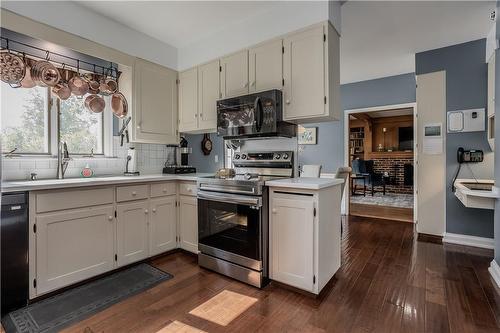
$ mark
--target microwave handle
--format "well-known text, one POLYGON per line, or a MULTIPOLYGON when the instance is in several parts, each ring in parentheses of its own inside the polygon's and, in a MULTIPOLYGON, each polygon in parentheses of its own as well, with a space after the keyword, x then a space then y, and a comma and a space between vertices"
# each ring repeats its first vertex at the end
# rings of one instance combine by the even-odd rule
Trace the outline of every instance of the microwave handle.
POLYGON ((263 110, 262 103, 260 97, 255 98, 254 107, 256 118, 256 129, 258 133, 261 129, 263 121, 263 110))

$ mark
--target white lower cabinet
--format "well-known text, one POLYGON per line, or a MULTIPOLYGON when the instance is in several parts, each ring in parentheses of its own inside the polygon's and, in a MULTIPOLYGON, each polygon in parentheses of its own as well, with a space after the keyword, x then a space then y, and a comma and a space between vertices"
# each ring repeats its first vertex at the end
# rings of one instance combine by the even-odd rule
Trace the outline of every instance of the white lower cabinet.
POLYGON ((270 275, 271 279, 305 290, 312 291, 314 283, 313 278, 314 274, 313 255, 314 233, 314 203, 313 198, 299 195, 289 195, 287 196, 275 197, 272 201, 271 212, 272 260, 270 275))
POLYGON ((124 203, 117 205, 117 262, 118 266, 122 266, 147 258, 149 254, 149 247, 148 238, 149 240, 148 224, 149 204, 147 200, 124 203))
POLYGON ((86 279, 110 270, 114 267, 114 231, 115 227, 114 210, 112 205, 80 208, 37 215, 35 220, 36 226, 36 287, 39 295, 86 279))
POLYGON ((197 197, 191 196, 181 195, 179 202, 179 236, 180 248, 194 253, 198 253, 198 218, 197 197))
POLYGON ((149 226, 150 236, 150 249, 149 253, 151 256, 159 254, 176 248, 176 223, 177 219, 176 204, 176 195, 163 197, 150 200, 150 222, 149 226))

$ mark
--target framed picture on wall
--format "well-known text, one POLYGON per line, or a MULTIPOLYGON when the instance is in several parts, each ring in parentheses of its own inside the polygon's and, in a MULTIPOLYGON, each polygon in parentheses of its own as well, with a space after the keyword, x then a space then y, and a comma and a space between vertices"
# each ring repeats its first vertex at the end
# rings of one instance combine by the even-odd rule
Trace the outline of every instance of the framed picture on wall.
POLYGON ((317 144, 317 127, 313 127, 307 128, 300 126, 298 128, 298 144, 301 145, 313 145, 317 144))

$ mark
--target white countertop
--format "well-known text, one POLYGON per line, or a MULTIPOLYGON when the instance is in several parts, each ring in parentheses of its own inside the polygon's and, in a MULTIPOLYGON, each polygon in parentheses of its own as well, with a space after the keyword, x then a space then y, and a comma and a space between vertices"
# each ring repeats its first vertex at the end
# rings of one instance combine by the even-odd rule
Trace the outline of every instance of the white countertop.
POLYGON ((325 188, 342 184, 344 181, 343 179, 329 178, 311 178, 304 177, 300 178, 295 178, 274 180, 266 181, 266 186, 273 187, 296 188, 300 189, 304 189, 317 190, 325 188))
POLYGON ((28 191, 66 188, 90 186, 109 185, 146 182, 174 180, 196 181, 199 178, 213 176, 213 174, 207 173, 197 173, 193 174, 180 174, 176 175, 164 174, 154 174, 135 176, 99 176, 88 178, 47 179, 35 180, 6 181, 1 183, 1 192, 3 193, 21 191, 28 191))

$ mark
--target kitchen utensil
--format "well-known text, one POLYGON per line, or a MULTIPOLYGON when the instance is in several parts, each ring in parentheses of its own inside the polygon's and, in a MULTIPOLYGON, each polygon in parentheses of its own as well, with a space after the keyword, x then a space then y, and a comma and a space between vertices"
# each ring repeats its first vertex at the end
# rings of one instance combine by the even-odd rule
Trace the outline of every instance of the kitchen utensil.
POLYGON ((28 62, 25 61, 26 67, 25 75, 21 82, 21 86, 24 88, 32 88, 36 86, 36 84, 34 80, 32 79, 31 75, 31 71, 32 65, 28 62))
POLYGON ((208 155, 211 153, 213 146, 213 144, 208 133, 205 133, 201 144, 204 155, 208 155))
POLYGON ((42 61, 38 61, 31 70, 31 75, 33 79, 38 86, 45 87, 54 87, 59 81, 61 77, 59 72, 57 68, 51 63, 48 61, 44 60, 42 61))
POLYGON ((66 82, 62 81, 60 81, 56 86, 52 87, 52 93, 57 96, 60 100, 66 100, 70 98, 71 96, 71 90, 68 86, 66 82))
POLYGON ((76 75, 71 78, 68 82, 68 85, 72 93, 77 96, 82 96, 88 93, 89 91, 89 85, 86 80, 77 73, 76 75))
POLYGON ((115 116, 119 118, 122 118, 128 115, 128 105, 127 101, 125 97, 122 93, 118 92, 112 95, 111 100, 111 104, 112 110, 115 116))
POLYGON ((121 128, 118 134, 119 134, 120 138, 120 146, 123 146, 124 136, 126 136, 127 142, 128 144, 129 142, 129 137, 128 130, 127 126, 131 119, 131 117, 128 117, 128 118, 124 120, 121 128))
POLYGON ((116 93, 118 89, 118 85, 116 81, 114 79, 108 78, 104 79, 104 77, 101 81, 99 89, 102 94, 106 95, 110 95, 116 93))
POLYGON ((26 67, 24 62, 22 58, 17 55, 11 53, 7 50, 3 50, 0 54, 0 60, 1 80, 6 83, 15 88, 21 87, 21 84, 20 84, 26 73, 26 67))
POLYGON ((98 94, 100 91, 100 84, 98 80, 97 81, 96 76, 97 75, 88 73, 84 75, 84 78, 87 82, 89 86, 89 93, 94 94, 98 94))
POLYGON ((105 107, 105 102, 103 98, 101 96, 97 95, 90 95, 88 96, 87 96, 84 102, 84 104, 88 110, 94 113, 100 113, 104 111, 105 107))

